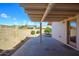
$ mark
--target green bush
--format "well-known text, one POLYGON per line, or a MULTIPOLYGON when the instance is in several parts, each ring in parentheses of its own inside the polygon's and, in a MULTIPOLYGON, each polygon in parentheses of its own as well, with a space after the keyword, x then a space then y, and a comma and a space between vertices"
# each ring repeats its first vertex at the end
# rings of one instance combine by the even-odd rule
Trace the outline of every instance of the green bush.
POLYGON ((46 27, 44 31, 46 33, 51 33, 52 31, 52 29, 50 27, 46 27))
POLYGON ((39 34, 40 32, 41 31, 37 31, 36 34, 39 34))
POLYGON ((31 31, 31 34, 34 35, 35 33, 35 31, 31 31))

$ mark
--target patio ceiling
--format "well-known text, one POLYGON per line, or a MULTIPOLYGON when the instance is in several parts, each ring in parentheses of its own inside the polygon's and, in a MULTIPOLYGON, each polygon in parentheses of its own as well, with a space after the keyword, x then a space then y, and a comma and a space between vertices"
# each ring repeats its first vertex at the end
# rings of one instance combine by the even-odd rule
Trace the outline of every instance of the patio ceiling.
POLYGON ((44 21, 48 22, 59 21, 66 19, 70 17, 77 16, 75 15, 79 14, 79 4, 77 3, 48 3, 50 4, 46 3, 29 3, 28 5, 24 3, 21 4, 21 5, 25 10, 28 14, 32 20, 32 21, 36 21, 34 22, 39 21, 44 21), (26 5, 27 5, 27 6, 26 7, 26 5))

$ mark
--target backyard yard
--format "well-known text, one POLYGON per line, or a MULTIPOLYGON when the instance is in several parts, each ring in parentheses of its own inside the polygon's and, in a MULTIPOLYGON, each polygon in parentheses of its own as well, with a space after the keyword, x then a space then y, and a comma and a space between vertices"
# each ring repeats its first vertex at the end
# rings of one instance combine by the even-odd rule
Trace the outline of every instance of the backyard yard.
POLYGON ((0 49, 5 50, 10 50, 14 48, 12 47, 14 47, 27 37, 34 37, 39 36, 39 33, 35 33, 33 36, 31 32, 34 31, 35 31, 35 32, 39 30, 40 29, 34 29, 22 28, 16 27, 12 27, 4 26, 6 27, 3 26, 1 27, 0 28, 0 49))
POLYGON ((17 44, 26 38, 28 33, 27 29, 12 28, 7 27, 5 28, 0 28, 0 49, 4 50, 8 50, 13 49, 13 47, 17 45, 17 44))

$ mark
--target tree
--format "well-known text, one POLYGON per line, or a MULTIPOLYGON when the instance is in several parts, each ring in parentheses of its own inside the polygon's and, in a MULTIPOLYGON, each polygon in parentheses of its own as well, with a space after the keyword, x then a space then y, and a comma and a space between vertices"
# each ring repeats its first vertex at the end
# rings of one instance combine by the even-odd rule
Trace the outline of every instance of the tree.
POLYGON ((52 31, 52 29, 50 27, 46 27, 44 31, 46 33, 51 33, 52 31))

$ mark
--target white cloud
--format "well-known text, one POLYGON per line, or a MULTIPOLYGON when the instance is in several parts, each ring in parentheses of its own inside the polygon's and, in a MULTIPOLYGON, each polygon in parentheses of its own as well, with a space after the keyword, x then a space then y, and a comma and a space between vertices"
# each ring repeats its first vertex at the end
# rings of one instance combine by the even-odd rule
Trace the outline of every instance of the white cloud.
POLYGON ((2 13, 1 12, 0 17, 4 18, 8 18, 8 15, 6 13, 2 13))

